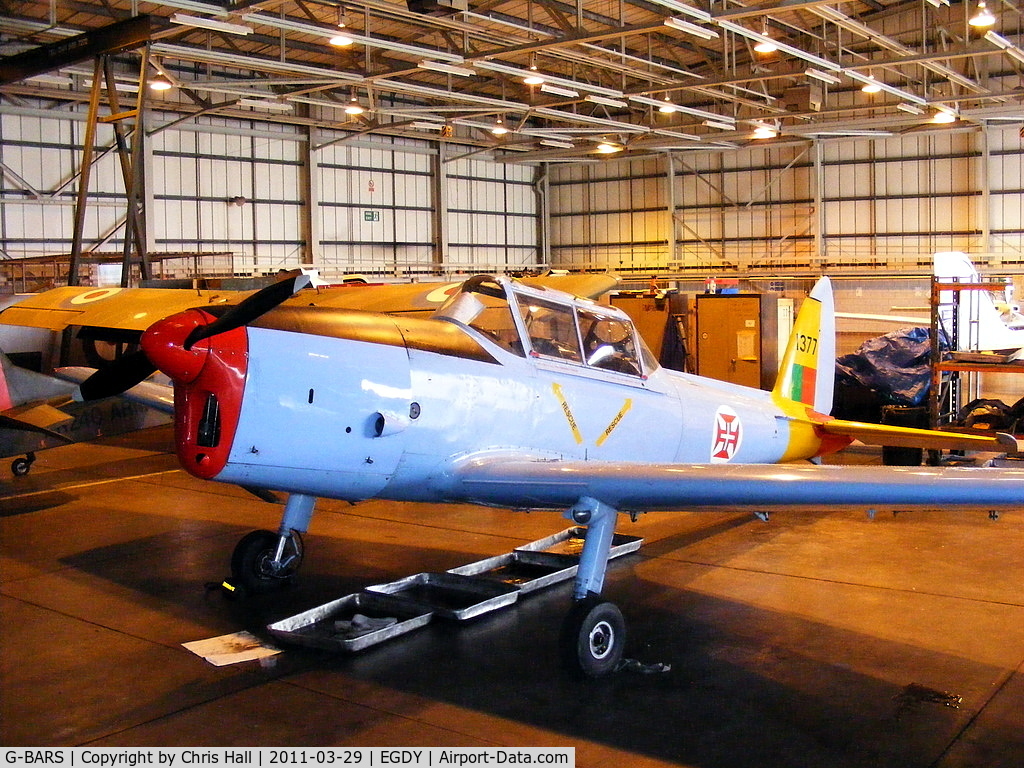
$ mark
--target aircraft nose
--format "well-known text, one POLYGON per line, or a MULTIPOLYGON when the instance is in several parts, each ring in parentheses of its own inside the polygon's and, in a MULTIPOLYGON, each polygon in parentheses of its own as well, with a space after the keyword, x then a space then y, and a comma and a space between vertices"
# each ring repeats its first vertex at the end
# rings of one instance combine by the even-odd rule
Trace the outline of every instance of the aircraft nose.
POLYGON ((185 341, 195 329, 209 324, 213 316, 199 310, 189 310, 156 322, 141 337, 141 346, 149 360, 176 383, 191 383, 196 379, 202 370, 209 354, 209 341, 204 339, 196 343, 186 350, 185 341))

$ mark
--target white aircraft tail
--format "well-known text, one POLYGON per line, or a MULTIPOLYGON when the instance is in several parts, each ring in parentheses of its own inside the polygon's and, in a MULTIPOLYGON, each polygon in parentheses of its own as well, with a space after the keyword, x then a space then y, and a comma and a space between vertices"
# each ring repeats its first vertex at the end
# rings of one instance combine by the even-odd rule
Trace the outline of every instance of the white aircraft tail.
MULTIPOLYGON (((1024 348, 1024 330, 1010 328, 1003 318, 1003 314, 997 306, 993 294, 986 290, 964 290, 960 291, 941 291, 939 295, 939 319, 947 335, 952 334, 954 315, 954 294, 959 294, 959 308, 956 316, 958 350, 998 350, 1024 348)), ((971 260, 963 252, 940 252, 933 255, 933 271, 936 278, 943 282, 974 283, 983 281, 971 260)))
POLYGON ((822 277, 815 285, 808 297, 804 301, 797 316, 773 391, 774 396, 801 403, 820 413, 829 414, 833 405, 835 370, 835 321, 834 302, 831 283, 827 277, 822 277))

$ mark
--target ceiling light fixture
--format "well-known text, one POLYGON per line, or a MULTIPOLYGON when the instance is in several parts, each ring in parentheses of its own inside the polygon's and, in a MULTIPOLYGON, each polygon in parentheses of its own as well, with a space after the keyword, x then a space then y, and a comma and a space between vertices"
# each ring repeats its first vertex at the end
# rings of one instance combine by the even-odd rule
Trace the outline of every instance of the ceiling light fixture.
POLYGON ((354 93, 344 110, 346 114, 355 116, 363 114, 366 110, 359 102, 357 97, 354 93))
POLYGON ((807 68, 804 73, 807 76, 829 84, 837 85, 841 83, 841 78, 832 74, 813 68, 807 68))
POLYGON ((212 19, 203 18, 180 13, 174 13, 169 20, 171 23, 214 31, 222 32, 240 35, 246 35, 251 34, 254 30, 250 27, 244 25, 231 23, 212 19))
POLYGON ((565 149, 572 149, 575 145, 571 142, 555 140, 556 139, 541 139, 539 144, 547 146, 565 149))
POLYGON ((677 107, 671 101, 666 94, 662 104, 659 106, 658 111, 665 114, 672 114, 677 111, 677 107))
POLYGON ((771 38, 768 33, 768 18, 764 17, 762 24, 761 38, 756 43, 753 49, 757 52, 766 54, 774 52, 778 50, 778 46, 771 38))
POLYGON ((1011 41, 995 32, 990 30, 984 36, 985 39, 1001 48, 1005 54, 1021 63, 1024 63, 1024 52, 1015 46, 1011 41))
POLYGON ((242 98, 238 102, 238 106, 243 106, 272 111, 292 111, 292 104, 283 102, 267 100, 242 98))
POLYGON ((719 33, 714 30, 705 28, 685 20, 673 17, 669 17, 664 20, 664 25, 672 29, 679 31, 708 40, 719 37, 719 33))
POLYGON ((761 123, 756 126, 754 131, 752 137, 756 139, 767 139, 774 138, 778 135, 778 131, 774 127, 767 124, 761 123))
POLYGON ((625 150, 622 145, 612 143, 607 141, 603 141, 597 146, 596 151, 603 154, 610 154, 619 152, 625 150))
POLYGON ((711 120, 704 120, 703 125, 725 131, 731 131, 735 129, 734 125, 728 123, 711 120))
POLYGON ((544 83, 540 85, 540 91, 569 98, 579 98, 579 92, 571 89, 553 85, 549 83, 544 83))
POLYGON ((340 34, 332 37, 328 40, 329 44, 336 47, 345 47, 353 45, 354 41, 352 37, 344 34, 340 34))
POLYGON ((950 5, 950 0, 926 0, 931 6, 938 8, 943 5, 948 6, 950 5))
POLYGON ((425 121, 413 121, 410 125, 410 127, 423 130, 444 130, 444 124, 425 121))
POLYGON ((675 12, 685 14, 704 22, 709 22, 712 18, 710 13, 674 0, 651 0, 656 4, 669 9, 675 12))
POLYGON ((953 112, 938 106, 936 113, 932 118, 932 123, 943 124, 947 124, 955 122, 957 119, 957 115, 953 112))
POLYGON ((477 75, 474 69, 466 67, 462 67, 447 63, 428 60, 424 60, 417 63, 418 68, 466 77, 477 75))
POLYGON ((505 126, 501 117, 498 117, 495 123, 490 130, 491 133, 497 136, 502 136, 508 133, 510 131, 505 126))
POLYGON ((149 81, 149 88, 155 91, 164 91, 172 89, 173 85, 169 79, 161 75, 157 76, 149 81))
POLYGON ((585 101, 611 107, 624 108, 628 107, 628 103, 624 101, 590 94, 584 98, 585 101))
POLYGON ((536 54, 531 55, 531 61, 528 74, 523 78, 523 82, 528 85, 540 85, 544 83, 544 78, 539 73, 536 61, 536 54))
MULTIPOLYGON (((351 39, 354 43, 399 52, 426 59, 438 59, 460 64, 465 60, 462 56, 438 50, 353 33, 344 36, 351 39)), ((330 39, 336 35, 336 29, 333 25, 327 26, 261 13, 250 13, 242 17, 246 22, 330 39)))
POLYGON ((996 20, 993 14, 987 9, 985 0, 979 0, 976 13, 970 18, 968 23, 972 26, 977 27, 986 27, 994 25, 996 20))
POLYGON ((911 114, 920 115, 924 113, 924 111, 922 108, 912 104, 901 103, 897 105, 897 109, 905 112, 911 114))
MULTIPOLYGON (((623 98, 623 92, 619 90, 577 81, 571 79, 546 75, 544 84, 551 84, 560 85, 576 91, 583 91, 597 94, 612 98, 623 98)), ((507 65, 497 61, 482 60, 473 62, 472 67, 497 72, 518 78, 524 78, 530 74, 530 70, 507 65)))
POLYGON ((881 85, 876 81, 873 75, 868 77, 868 82, 865 82, 861 89, 864 93, 872 94, 880 92, 882 89, 881 85))

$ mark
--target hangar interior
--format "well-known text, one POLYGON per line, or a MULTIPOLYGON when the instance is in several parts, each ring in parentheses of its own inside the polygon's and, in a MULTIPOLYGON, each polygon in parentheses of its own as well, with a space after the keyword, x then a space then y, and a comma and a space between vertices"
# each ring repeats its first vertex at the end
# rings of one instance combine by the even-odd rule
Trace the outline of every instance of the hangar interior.
MULTIPOLYGON (((863 315, 839 323, 840 354, 893 327, 864 315, 930 314, 933 253, 964 251, 987 279, 1008 280, 1018 302, 1024 251, 1024 17, 1014 0, 791 0, 750 4, 728 0, 468 0, 51 1, 7 3, 0 26, 0 293, 29 293, 60 285, 134 285, 255 278, 309 265, 330 283, 355 275, 383 283, 454 281, 476 273, 611 272, 624 290, 705 294, 709 278, 800 305, 818 275, 833 277, 838 311, 863 315)), ((433 510, 427 523, 410 506, 357 508, 316 531, 320 566, 294 593, 227 610, 195 587, 194 569, 216 580, 219 558, 253 509, 242 491, 208 488, 175 470, 168 441, 142 435, 48 451, 21 485, 1 477, 4 624, 3 742, 23 744, 262 743, 572 743, 584 765, 980 765, 1018 762, 1021 645, 1017 579, 994 585, 992 575, 1014 571, 1017 520, 961 523, 946 512, 929 521, 885 520, 880 541, 853 515, 789 516, 765 533, 738 511, 641 521, 651 552, 613 577, 613 589, 635 601, 647 660, 673 656, 677 674, 575 688, 541 661, 521 675, 535 632, 548 644, 555 599, 461 632, 447 628, 352 661, 307 654, 262 671, 198 671, 177 654, 180 642, 240 625, 253 627, 367 583, 493 554, 551 530, 546 521, 433 510), (289 728, 280 708, 326 707, 338 720, 289 728), (923 690, 961 694, 963 709, 912 698, 923 690), (652 726, 665 702, 687 717, 685 727, 652 726), (116 666, 121 653, 150 670, 138 679, 116 666), (424 656, 451 677, 445 685, 417 665, 424 656), (73 710, 47 720, 47 706, 63 695, 73 710), (62 674, 89 682, 71 695, 58 681, 62 674), (53 539, 60 528, 81 531, 75 544, 53 539), (33 654, 47 636, 63 644, 33 654)), ((1020 399, 1019 373, 986 373, 970 378, 970 395, 1020 399)))

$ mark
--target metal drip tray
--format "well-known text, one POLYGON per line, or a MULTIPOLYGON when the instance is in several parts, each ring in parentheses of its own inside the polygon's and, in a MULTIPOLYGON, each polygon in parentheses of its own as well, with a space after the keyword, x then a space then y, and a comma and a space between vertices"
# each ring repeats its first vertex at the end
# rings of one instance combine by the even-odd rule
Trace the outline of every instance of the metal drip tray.
POLYGON ((291 643, 334 651, 357 652, 426 625, 432 618, 431 612, 411 603, 385 595, 363 592, 349 595, 269 625, 267 629, 274 636, 291 643))
POLYGON ((519 588, 513 585, 448 572, 450 573, 420 573, 394 582, 367 587, 367 592, 391 595, 447 618, 458 620, 466 620, 514 603, 518 596, 519 588))
POLYGON ((579 558, 571 555, 529 550, 515 550, 517 551, 496 556, 452 569, 448 573, 463 575, 516 586, 524 594, 531 592, 574 577, 578 568, 579 558))

